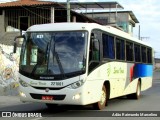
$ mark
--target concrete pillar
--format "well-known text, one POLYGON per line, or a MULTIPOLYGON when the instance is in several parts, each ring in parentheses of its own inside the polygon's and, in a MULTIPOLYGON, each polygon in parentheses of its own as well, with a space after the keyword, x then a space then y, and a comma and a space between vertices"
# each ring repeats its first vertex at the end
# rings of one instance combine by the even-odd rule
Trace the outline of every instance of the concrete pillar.
POLYGON ((5 31, 5 11, 3 9, 2 14, 1 16, 0 14, 0 29, 1 33, 4 33, 5 31))
POLYGON ((51 7, 51 23, 54 23, 55 14, 55 10, 54 7, 51 7))
POLYGON ((76 16, 73 16, 72 21, 75 22, 76 22, 76 16))

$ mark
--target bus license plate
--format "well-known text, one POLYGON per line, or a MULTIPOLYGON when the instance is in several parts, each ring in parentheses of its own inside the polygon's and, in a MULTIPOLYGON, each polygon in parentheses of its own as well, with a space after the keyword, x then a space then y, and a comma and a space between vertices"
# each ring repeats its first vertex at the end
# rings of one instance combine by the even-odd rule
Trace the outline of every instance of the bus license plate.
POLYGON ((53 100, 53 96, 42 96, 42 100, 53 100))

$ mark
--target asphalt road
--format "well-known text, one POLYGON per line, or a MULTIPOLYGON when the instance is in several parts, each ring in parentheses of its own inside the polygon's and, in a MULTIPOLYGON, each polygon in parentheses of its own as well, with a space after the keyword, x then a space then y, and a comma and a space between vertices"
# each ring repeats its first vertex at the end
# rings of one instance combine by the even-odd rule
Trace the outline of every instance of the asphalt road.
MULTIPOLYGON (((38 103, 21 103, 18 98, 14 96, 14 97, 9 96, 7 99, 7 97, 3 97, 0 101, 0 110, 1 112, 10 111, 14 112, 15 111, 24 115, 32 113, 39 113, 38 116, 42 115, 42 117, 38 117, 36 118, 32 117, 28 118, 23 118, 24 119, 39 120, 43 119, 46 120, 53 119, 54 116, 54 120, 57 119, 65 120, 69 119, 87 119, 85 120, 92 119, 96 119, 94 120, 102 119, 106 120, 107 119, 115 119, 119 120, 120 119, 124 119, 122 116, 121 118, 123 112, 126 116, 127 116, 128 111, 131 111, 131 115, 137 116, 135 115, 139 114, 137 115, 139 116, 141 112, 143 114, 142 117, 125 117, 125 119, 128 119, 133 120, 131 119, 151 120, 149 119, 159 120, 160 118, 153 116, 160 115, 160 72, 155 72, 154 74, 153 87, 141 93, 141 97, 139 100, 135 100, 127 99, 126 97, 122 97, 110 100, 109 101, 108 105, 104 110, 100 111, 98 111, 92 110, 92 106, 88 105, 89 106, 60 106, 55 109, 49 111, 45 105, 46 104, 38 103), (144 113, 145 115, 149 114, 153 117, 144 116, 143 117, 144 113), (147 114, 146 113, 145 114, 145 110, 147 113, 147 114), (113 117, 111 116, 115 116, 116 117, 113 117), (117 116, 121 116, 119 117, 117 117, 117 116)), ((17 120, 17 117, 13 118, 11 119, 17 120)), ((18 118, 21 119, 23 119, 22 118, 18 118)), ((14 116, 16 115, 15 113, 14 116)))

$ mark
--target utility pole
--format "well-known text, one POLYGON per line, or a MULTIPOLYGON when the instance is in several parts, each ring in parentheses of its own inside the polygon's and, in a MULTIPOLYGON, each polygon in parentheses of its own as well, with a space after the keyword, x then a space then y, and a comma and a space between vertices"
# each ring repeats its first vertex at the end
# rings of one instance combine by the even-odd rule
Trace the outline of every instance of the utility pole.
POLYGON ((116 4, 116 14, 115 19, 116 25, 117 27, 117 10, 118 4, 116 4))
POLYGON ((139 27, 138 35, 139 41, 141 38, 141 36, 140 33, 141 35, 140 31, 141 33, 140 28, 140 24, 139 27))
POLYGON ((70 0, 67 0, 67 22, 70 22, 70 0))

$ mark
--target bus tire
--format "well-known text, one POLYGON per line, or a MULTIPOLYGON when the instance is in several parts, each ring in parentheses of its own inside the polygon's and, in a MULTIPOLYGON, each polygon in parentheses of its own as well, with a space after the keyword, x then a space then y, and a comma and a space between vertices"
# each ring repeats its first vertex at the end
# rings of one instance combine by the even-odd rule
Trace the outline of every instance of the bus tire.
POLYGON ((52 110, 56 108, 57 108, 58 104, 52 104, 46 103, 47 108, 51 110, 52 110))
POLYGON ((104 84, 102 90, 101 98, 99 102, 93 104, 93 108, 96 110, 100 110, 104 109, 107 103, 107 90, 104 84))
POLYGON ((127 95, 127 98, 132 99, 139 99, 140 98, 141 90, 141 85, 140 81, 138 81, 136 91, 135 93, 127 95))

